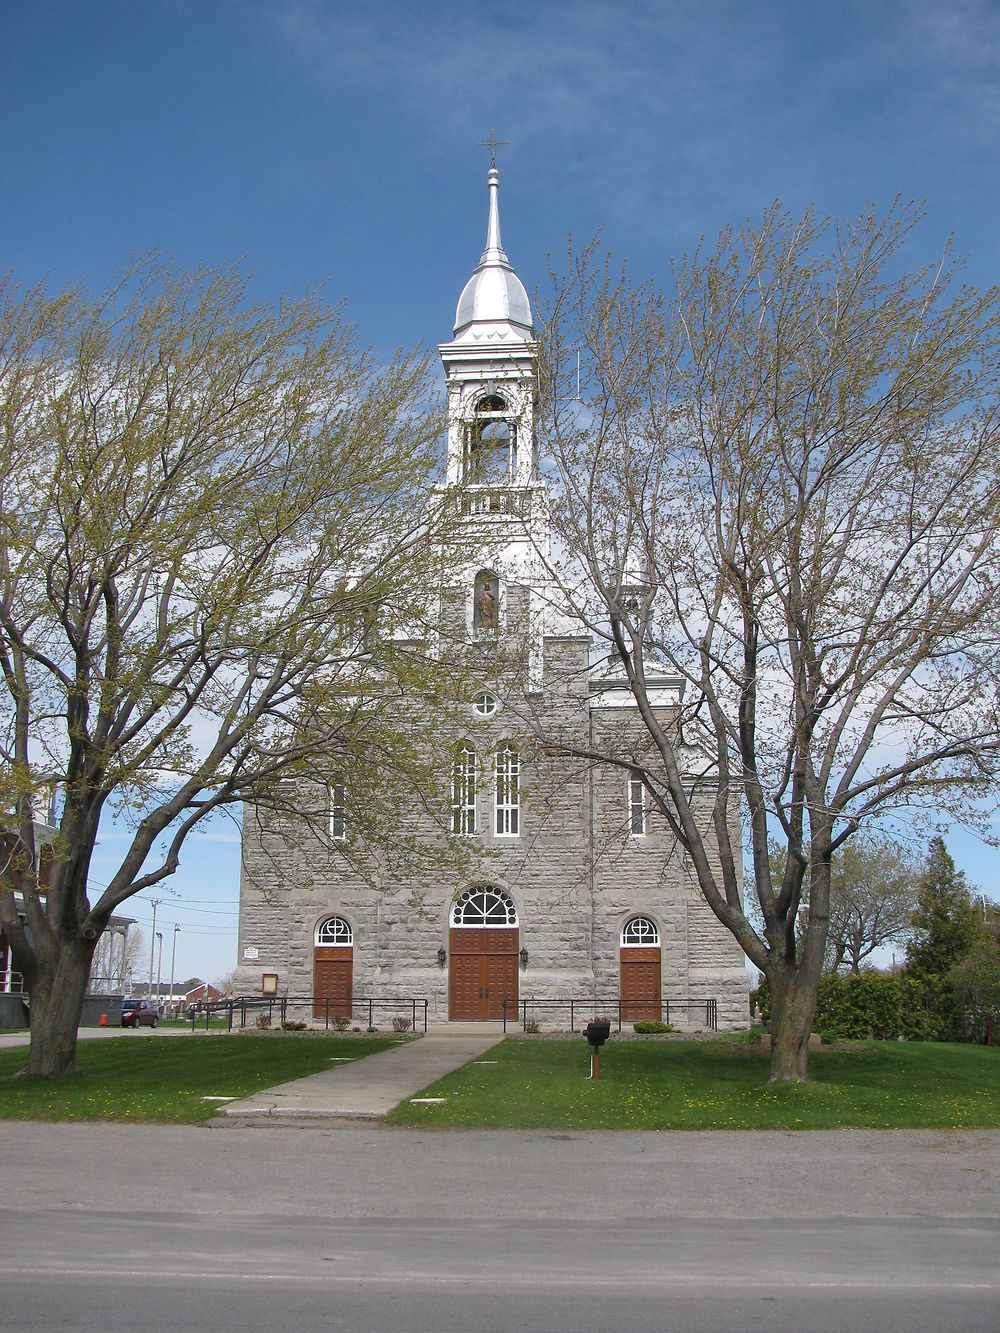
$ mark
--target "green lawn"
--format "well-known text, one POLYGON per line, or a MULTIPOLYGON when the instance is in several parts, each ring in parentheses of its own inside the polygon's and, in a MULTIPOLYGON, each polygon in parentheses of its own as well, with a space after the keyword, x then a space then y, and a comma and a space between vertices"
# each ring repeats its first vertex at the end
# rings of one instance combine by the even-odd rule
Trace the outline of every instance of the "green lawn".
MULTIPOLYGON (((159 1026, 166 1028, 182 1028, 192 1030, 192 1022, 190 1018, 170 1018, 164 1017, 160 1019, 159 1026)), ((209 1029, 229 1030, 228 1014, 213 1014, 209 1021, 209 1029)), ((204 1014, 198 1016, 198 1020, 195 1026, 198 1032, 206 1031, 206 1019, 204 1014)), ((240 1029, 239 1016, 237 1013, 233 1030, 240 1029)), ((276 1020, 275 1027, 281 1026, 276 1020)))
POLYGON ((602 1049, 599 1082, 587 1081, 590 1055, 585 1041, 577 1039, 511 1039, 487 1052, 483 1063, 473 1063, 423 1090, 418 1096, 446 1096, 444 1104, 416 1105, 405 1102, 391 1114, 390 1122, 399 1125, 512 1128, 608 1129, 813 1129, 841 1127, 891 1128, 1000 1126, 1000 1048, 926 1043, 869 1042, 809 1055, 810 1083, 796 1086, 766 1086, 767 1057, 738 1042, 612 1041, 602 1049))
POLYGON ((207 1096, 242 1097, 267 1087, 330 1068, 332 1057, 362 1058, 393 1043, 394 1037, 324 1036, 286 1033, 271 1035, 244 1034, 229 1036, 159 1037, 81 1040, 76 1049, 82 1073, 49 1079, 20 1080, 13 1076, 26 1062, 27 1048, 0 1050, 0 1119, 84 1120, 101 1119, 140 1121, 195 1122, 210 1118, 220 1103, 202 1100, 207 1096))

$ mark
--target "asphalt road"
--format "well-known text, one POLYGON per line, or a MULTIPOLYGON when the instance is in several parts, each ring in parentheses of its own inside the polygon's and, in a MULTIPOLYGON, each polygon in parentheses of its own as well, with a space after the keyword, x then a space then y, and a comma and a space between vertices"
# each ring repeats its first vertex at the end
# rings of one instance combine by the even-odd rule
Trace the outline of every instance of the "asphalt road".
POLYGON ((0 1210, 0 1328, 22 1329, 571 1330, 675 1329, 806 1330, 996 1330, 1000 1325, 1000 1133, 693 1134, 432 1133, 346 1124, 315 1126, 228 1124, 206 1128, 6 1124, 2 1139, 3 1206, 0 1210))

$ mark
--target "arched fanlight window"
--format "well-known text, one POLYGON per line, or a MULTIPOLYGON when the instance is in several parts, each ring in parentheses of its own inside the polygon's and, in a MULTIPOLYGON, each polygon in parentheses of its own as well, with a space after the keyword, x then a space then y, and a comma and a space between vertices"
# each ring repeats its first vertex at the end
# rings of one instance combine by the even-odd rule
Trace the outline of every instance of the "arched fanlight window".
POLYGON ((348 945, 353 945, 353 935, 351 927, 347 921, 338 916, 331 916, 318 924, 315 934, 315 942, 317 946, 348 945))
POLYGON ((518 925, 517 913, 513 902, 504 891, 488 886, 475 886, 464 891, 456 901, 452 909, 451 926, 506 927, 518 925))
POLYGON ((476 834, 477 759, 475 750, 470 744, 462 743, 455 751, 452 774, 452 833, 462 835, 476 834))
POLYGON ((497 751, 495 763, 495 834, 499 837, 519 837, 519 785, 520 779, 518 750, 508 743, 497 751))
POLYGON ((626 947, 657 947, 660 942, 658 928, 652 920, 643 916, 636 916, 629 920, 623 928, 621 935, 621 946, 626 947))
POLYGON ((472 419, 465 428, 465 452, 464 475, 467 482, 489 484, 514 478, 517 468, 517 428, 505 400, 495 393, 483 395, 476 403, 472 419))

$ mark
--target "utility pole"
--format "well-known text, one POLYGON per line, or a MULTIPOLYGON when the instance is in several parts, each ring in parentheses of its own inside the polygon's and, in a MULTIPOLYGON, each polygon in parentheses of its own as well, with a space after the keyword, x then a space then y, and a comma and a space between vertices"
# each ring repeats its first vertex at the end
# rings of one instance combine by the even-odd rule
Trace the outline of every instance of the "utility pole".
POLYGON ((152 922, 151 942, 150 957, 148 997, 152 997, 153 974, 155 941, 156 933, 155 928, 156 914, 156 910, 163 900, 154 898, 151 901, 153 911, 152 922))
POLYGON ((155 936, 159 941, 158 961, 157 968, 156 999, 157 1007, 159 1007, 160 995, 160 983, 162 963, 162 954, 163 936, 162 932, 158 931, 155 936))
POLYGON ((174 969, 176 950, 176 944, 177 934, 181 928, 180 924, 175 923, 173 929, 173 943, 171 959, 170 987, 169 998, 172 1005, 173 999, 174 975, 174 969))

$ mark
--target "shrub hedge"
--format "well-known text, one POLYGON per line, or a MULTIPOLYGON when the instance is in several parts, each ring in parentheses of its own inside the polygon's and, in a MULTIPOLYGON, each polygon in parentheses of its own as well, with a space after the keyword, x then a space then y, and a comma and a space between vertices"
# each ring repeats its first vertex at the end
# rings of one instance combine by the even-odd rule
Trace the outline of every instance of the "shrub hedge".
MULTIPOLYGON (((812 1028, 827 1040, 863 1039, 956 1040, 968 1029, 963 1016, 956 1013, 957 1002, 954 990, 947 978, 932 976, 920 978, 864 971, 857 976, 823 975, 819 985, 817 1009, 812 1028)), ((765 1022, 770 1020, 770 1000, 766 978, 762 977, 754 997, 765 1022)))

